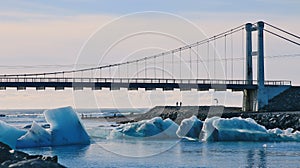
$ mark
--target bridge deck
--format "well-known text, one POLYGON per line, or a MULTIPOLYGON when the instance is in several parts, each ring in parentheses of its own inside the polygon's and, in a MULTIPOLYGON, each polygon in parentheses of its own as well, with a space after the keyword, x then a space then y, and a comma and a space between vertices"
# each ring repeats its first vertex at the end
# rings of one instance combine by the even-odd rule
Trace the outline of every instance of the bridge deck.
MULTIPOLYGON (((126 88, 130 90, 136 90, 139 88, 144 88, 147 90, 153 90, 157 88, 161 88, 164 90, 171 90, 175 89, 188 90, 192 89, 205 90, 211 89, 222 90, 230 89, 238 91, 248 89, 257 89, 257 81, 253 81, 253 84, 249 84, 249 81, 245 80, 229 80, 207 79, 161 79, 139 78, 28 78, 30 77, 22 78, 5 78, 0 78, 0 89, 6 89, 6 87, 14 87, 21 90, 25 89, 28 87, 34 87, 38 90, 42 90, 51 87, 57 89, 72 88, 75 90, 86 88, 91 88, 96 90, 100 90, 102 88, 108 88, 112 90, 117 90, 121 88, 126 88)), ((291 81, 285 81, 265 81, 265 86, 276 86, 291 85, 291 81)))

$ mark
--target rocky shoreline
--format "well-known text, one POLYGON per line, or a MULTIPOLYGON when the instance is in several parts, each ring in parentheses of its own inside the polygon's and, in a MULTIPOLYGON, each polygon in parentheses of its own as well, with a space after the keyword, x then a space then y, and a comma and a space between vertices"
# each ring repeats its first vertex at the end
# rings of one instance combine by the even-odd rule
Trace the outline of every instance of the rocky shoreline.
POLYGON ((278 128, 283 129, 292 128, 296 130, 300 131, 300 111, 271 112, 243 112, 241 108, 235 107, 213 106, 156 106, 147 112, 143 114, 137 114, 128 116, 106 117, 93 117, 81 118, 88 120, 98 120, 104 122, 116 122, 118 126, 118 124, 122 124, 131 122, 135 122, 147 119, 151 119, 155 117, 162 117, 163 119, 170 118, 179 125, 183 119, 188 118, 194 115, 203 122, 207 118, 218 116, 224 118, 240 117, 243 118, 251 118, 255 120, 259 124, 264 126, 268 129, 278 128))
POLYGON ((154 117, 162 117, 163 119, 170 118, 178 124, 180 124, 183 119, 188 118, 194 115, 199 119, 203 121, 208 117, 218 116, 224 118, 240 117, 245 118, 251 118, 255 120, 259 124, 264 126, 268 129, 278 128, 283 129, 292 128, 296 130, 300 131, 300 111, 276 112, 241 112, 241 108, 235 107, 213 106, 156 106, 144 114, 139 116, 134 119, 134 121, 138 121, 146 119, 150 119, 154 117))
POLYGON ((57 156, 49 157, 51 156, 35 155, 30 155, 26 153, 19 151, 14 150, 7 145, 1 142, 0 143, 0 168, 4 168, 8 167, 12 168, 14 167, 31 168, 35 167, 44 168, 50 168, 48 167, 55 168, 63 168, 66 167, 58 163, 58 158, 57 156))

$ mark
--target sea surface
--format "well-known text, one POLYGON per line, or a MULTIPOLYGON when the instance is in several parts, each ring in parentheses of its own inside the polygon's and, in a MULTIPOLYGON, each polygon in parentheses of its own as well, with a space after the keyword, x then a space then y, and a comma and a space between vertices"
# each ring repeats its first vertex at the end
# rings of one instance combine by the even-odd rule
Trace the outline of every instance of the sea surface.
MULTIPOLYGON (((43 147, 35 148, 18 149, 30 154, 57 155, 60 163, 68 167, 300 167, 300 142, 212 142, 190 141, 183 139, 141 139, 137 138, 127 139, 106 139, 107 134, 115 127, 115 123, 94 119, 83 119, 82 121, 88 133, 91 134, 92 141, 91 145, 77 146, 43 147)), ((29 125, 34 121, 41 125, 46 124, 46 122, 43 114, 43 110, 1 110, 0 114, 3 114, 0 120, 4 121, 11 125, 21 128, 29 125)), ((124 109, 120 110, 114 109, 103 109, 99 110, 87 109, 81 109, 77 111, 79 116, 83 115, 93 116, 112 116, 117 114, 129 115, 128 114, 145 112, 146 109, 124 109)))

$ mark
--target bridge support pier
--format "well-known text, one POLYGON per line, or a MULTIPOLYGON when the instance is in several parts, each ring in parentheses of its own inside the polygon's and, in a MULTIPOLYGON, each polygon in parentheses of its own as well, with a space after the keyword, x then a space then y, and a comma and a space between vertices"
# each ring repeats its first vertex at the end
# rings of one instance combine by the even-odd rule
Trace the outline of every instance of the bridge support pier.
POLYGON ((256 111, 257 99, 256 101, 257 97, 257 90, 244 90, 243 93, 243 105, 242 110, 245 111, 256 111))

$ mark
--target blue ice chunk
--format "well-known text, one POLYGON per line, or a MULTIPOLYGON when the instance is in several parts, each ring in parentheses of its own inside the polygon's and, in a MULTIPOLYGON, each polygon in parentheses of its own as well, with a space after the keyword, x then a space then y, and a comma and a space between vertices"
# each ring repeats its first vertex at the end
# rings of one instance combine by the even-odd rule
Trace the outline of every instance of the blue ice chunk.
POLYGON ((28 132, 17 140, 16 148, 21 148, 38 147, 51 146, 51 137, 50 133, 40 126, 35 122, 33 122, 30 129, 29 128, 28 132))
POLYGON ((0 141, 10 146, 11 148, 15 148, 16 146, 17 139, 25 134, 27 132, 24 130, 22 130, 9 125, 6 123, 0 120, 0 141))
POLYGON ((182 121, 176 133, 180 138, 186 138, 199 139, 199 136, 201 132, 203 126, 203 122, 196 117, 197 116, 192 116, 192 117, 182 120, 182 121))
POLYGON ((48 110, 47 109, 44 113, 46 121, 50 124, 50 132, 52 139, 52 146, 68 145, 83 144, 88 144, 90 143, 90 139, 80 120, 80 119, 76 113, 72 108, 73 107, 62 107, 64 108, 60 108, 48 110))

